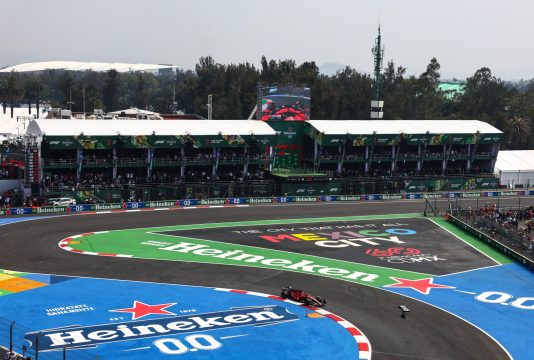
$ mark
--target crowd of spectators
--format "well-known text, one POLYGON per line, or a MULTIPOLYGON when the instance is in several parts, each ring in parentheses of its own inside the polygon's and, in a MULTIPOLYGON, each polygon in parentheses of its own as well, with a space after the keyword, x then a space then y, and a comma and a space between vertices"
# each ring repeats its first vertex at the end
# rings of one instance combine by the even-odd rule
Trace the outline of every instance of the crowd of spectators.
POLYGON ((496 204, 491 204, 487 203, 483 206, 481 206, 477 209, 469 208, 456 212, 469 223, 497 240, 505 243, 520 251, 525 251, 529 253, 533 256, 534 238, 534 206, 522 209, 499 209, 496 204))
POLYGON ((177 185, 182 184, 184 181, 183 176, 182 178, 178 172, 165 171, 157 170, 153 171, 151 176, 146 178, 146 182, 149 183, 156 183, 167 184, 171 183, 177 185))
POLYGON ((249 166, 248 171, 244 172, 243 166, 219 166, 215 175, 212 172, 212 166, 189 169, 185 171, 184 177, 180 175, 179 168, 173 168, 162 170, 154 169, 149 177, 143 174, 142 176, 130 171, 124 172, 119 172, 114 179, 110 170, 100 172, 96 171, 83 171, 78 179, 75 172, 50 174, 48 173, 44 175, 43 184, 44 188, 49 190, 76 191, 90 189, 111 189, 121 187, 124 185, 134 185, 143 183, 152 184, 170 184, 179 185, 185 182, 237 181, 254 180, 266 180, 268 172, 256 166, 249 166))
POLYGON ((13 138, 2 141, 0 147, 1 145, 2 150, 8 150, 6 151, 15 150, 23 150, 26 148, 26 144, 23 138, 21 137, 15 137, 17 138, 13 138))
POLYGON ((0 207, 4 209, 7 208, 18 205, 17 196, 11 191, 5 191, 7 192, 3 192, 0 196, 0 207))

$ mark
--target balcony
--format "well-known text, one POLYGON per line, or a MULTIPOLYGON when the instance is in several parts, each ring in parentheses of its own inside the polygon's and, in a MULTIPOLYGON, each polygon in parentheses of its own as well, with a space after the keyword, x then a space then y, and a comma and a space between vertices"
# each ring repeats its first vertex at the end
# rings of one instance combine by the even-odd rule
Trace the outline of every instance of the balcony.
POLYGON ((128 167, 146 167, 147 165, 147 159, 145 158, 119 158, 117 161, 117 167, 121 168, 128 167))
POLYGON ((419 159, 419 157, 417 153, 398 153, 396 157, 396 161, 418 161, 419 159))
POLYGON ((177 167, 182 165, 182 161, 181 158, 154 158, 154 164, 153 162, 154 167, 177 167))
POLYGON ((247 161, 247 157, 244 156, 240 157, 228 157, 220 156, 218 160, 218 165, 236 165, 245 164, 247 161))
POLYGON ((45 169, 71 169, 76 168, 77 164, 75 159, 43 159, 43 165, 45 169))
POLYGON ((373 162, 390 162, 394 160, 391 154, 373 154, 372 159, 373 162))
POLYGON ((94 158, 96 159, 83 159, 82 162, 82 168, 95 168, 108 167, 112 167, 113 163, 112 159, 100 159, 94 158))
POLYGON ((188 166, 204 166, 213 165, 215 160, 214 161, 214 157, 210 156, 198 156, 196 157, 187 157, 183 158, 183 162, 188 166))

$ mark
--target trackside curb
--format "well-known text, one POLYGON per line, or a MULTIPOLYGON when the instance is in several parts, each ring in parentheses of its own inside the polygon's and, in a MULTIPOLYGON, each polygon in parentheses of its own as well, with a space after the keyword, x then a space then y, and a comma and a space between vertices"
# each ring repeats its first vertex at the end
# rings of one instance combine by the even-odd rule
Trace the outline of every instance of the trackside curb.
POLYGON ((314 311, 336 322, 349 332, 356 342, 359 350, 358 359, 361 360, 370 360, 372 351, 371 345, 367 337, 356 326, 344 319, 326 310, 306 305, 290 300, 278 296, 256 292, 234 289, 216 288, 213 290, 219 291, 243 294, 262 297, 285 302, 304 307, 314 311))
POLYGON ((91 252, 87 251, 74 249, 70 246, 71 242, 78 241, 77 239, 81 238, 87 235, 107 233, 109 231, 100 231, 98 232, 92 232, 81 234, 71 236, 67 238, 61 240, 58 244, 59 247, 64 250, 67 251, 79 254, 90 255, 102 256, 113 257, 120 257, 131 258, 132 255, 95 252, 91 252))

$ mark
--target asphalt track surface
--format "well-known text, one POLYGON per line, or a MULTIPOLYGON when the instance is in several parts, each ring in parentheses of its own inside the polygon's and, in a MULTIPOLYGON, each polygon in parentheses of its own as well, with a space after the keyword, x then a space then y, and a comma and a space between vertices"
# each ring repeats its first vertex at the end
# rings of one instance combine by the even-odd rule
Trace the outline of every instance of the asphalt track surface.
MULTIPOLYGON (((377 360, 400 359, 508 359, 506 352, 487 335, 455 316, 413 299, 379 289, 333 279, 290 272, 217 265, 87 256, 69 253, 60 249, 57 242, 70 235, 96 231, 200 223, 254 220, 405 213, 424 211, 423 201, 391 201, 386 202, 329 203, 240 207, 217 209, 200 209, 91 215, 71 215, 2 226, 0 237, 1 254, 0 259, 0 268, 18 271, 64 275, 157 282, 242 289, 274 294, 278 294, 282 285, 292 285, 327 298, 329 310, 345 318, 360 328, 368 337, 372 346, 372 358, 377 360), (407 318, 401 319, 398 307, 401 303, 412 310, 407 318)), ((501 199, 501 207, 507 200, 501 199)))

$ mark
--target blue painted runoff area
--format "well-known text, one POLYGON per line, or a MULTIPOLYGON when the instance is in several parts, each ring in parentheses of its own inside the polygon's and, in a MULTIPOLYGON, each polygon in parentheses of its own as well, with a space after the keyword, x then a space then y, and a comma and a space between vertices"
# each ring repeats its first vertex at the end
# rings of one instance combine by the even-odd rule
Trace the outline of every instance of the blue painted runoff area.
POLYGON ((91 359, 96 357, 110 359, 166 359, 179 354, 181 359, 273 359, 358 359, 358 346, 353 336, 335 321, 317 314, 308 317, 304 307, 276 300, 250 295, 220 291, 212 288, 149 283, 4 272, 0 274, 0 288, 4 282, 5 292, 0 294, 0 334, 9 334, 9 322, 15 321, 15 349, 21 349, 22 344, 27 345, 27 354, 33 353, 36 346, 40 349, 39 359, 62 359, 64 347, 68 359, 91 359))
POLYGON ((15 217, 9 218, 11 217, 6 217, 0 218, 0 226, 3 225, 20 222, 26 221, 37 220, 45 218, 55 217, 53 216, 32 216, 30 217, 15 217))
MULTIPOLYGON (((489 334, 501 344, 512 356, 516 360, 534 359, 534 272, 519 264, 508 264, 489 268, 438 277, 433 278, 433 284, 447 285, 455 287, 454 289, 446 288, 435 288, 430 290, 428 295, 420 293, 410 288, 386 288, 389 290, 421 300, 448 311, 477 326, 489 334)), ((412 321, 416 321, 418 313, 412 312, 408 315, 412 321)))
POLYGON ((2 225, 14 223, 31 220, 38 219, 38 217, 24 217, 10 218, 6 217, 4 218, 0 218, 0 225, 2 225))

